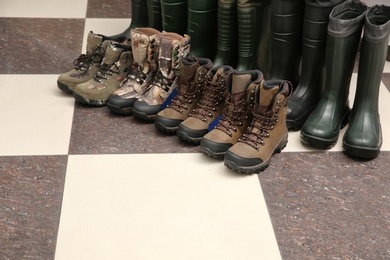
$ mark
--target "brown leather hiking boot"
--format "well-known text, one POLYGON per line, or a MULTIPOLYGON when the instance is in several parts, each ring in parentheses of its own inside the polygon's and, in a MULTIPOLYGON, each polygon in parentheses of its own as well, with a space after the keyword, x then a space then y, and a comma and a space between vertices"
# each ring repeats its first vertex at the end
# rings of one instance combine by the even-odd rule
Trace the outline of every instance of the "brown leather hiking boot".
POLYGON ((187 118, 198 102, 205 84, 208 71, 212 68, 213 64, 210 59, 204 58, 184 57, 186 58, 181 58, 180 65, 180 75, 178 76, 176 90, 177 88, 177 94, 169 105, 164 109, 158 113, 155 119, 155 126, 159 131, 172 134, 176 133, 179 124, 187 118))
POLYGON ((131 31, 131 41, 133 57, 133 62, 124 80, 121 84, 119 89, 113 92, 109 97, 107 101, 107 105, 110 110, 116 113, 128 115, 131 114, 132 108, 135 102, 147 89, 154 77, 157 67, 151 61, 154 57, 154 49, 155 47, 154 36, 161 32, 152 28, 137 28, 132 30, 131 31))
POLYGON ((73 95, 76 101, 80 103, 92 106, 101 106, 105 105, 108 98, 111 94, 113 92, 119 88, 120 84, 124 79, 128 68, 131 64, 133 59, 130 44, 125 44, 110 42, 107 47, 106 52, 99 70, 94 77, 86 82, 76 85, 73 95))
POLYGON ((87 81, 93 78, 93 77, 99 69, 102 61, 105 55, 106 48, 109 41, 121 42, 125 42, 129 39, 126 36, 110 37, 100 34, 96 34, 91 31, 88 35, 87 40, 86 53, 79 56, 73 63, 74 67, 70 71, 63 73, 58 77, 57 84, 58 88, 63 91, 72 94, 76 85, 87 81))
POLYGON ((286 123, 287 103, 292 91, 292 86, 290 82, 286 81, 274 80, 276 81, 265 81, 261 84, 256 92, 255 104, 252 110, 252 119, 250 125, 241 139, 226 152, 224 159, 225 166, 239 173, 257 173, 268 167, 272 156, 276 152, 281 152, 287 144, 288 134, 286 123))
POLYGON ((187 142, 195 144, 199 144, 203 136, 209 131, 210 127, 218 122, 224 108, 224 103, 228 93, 227 86, 231 84, 233 68, 229 66, 221 65, 211 69, 207 75, 207 82, 202 93, 200 100, 187 119, 180 123, 177 132, 178 137, 187 142))
POLYGON ((202 138, 200 144, 200 148, 203 153, 211 157, 222 160, 227 150, 237 142, 242 136, 248 127, 251 120, 251 111, 254 101, 256 88, 261 84, 264 79, 262 72, 258 70, 249 70, 247 71, 234 71, 232 78, 232 85, 228 87, 229 91, 229 95, 225 103, 225 108, 221 119, 216 127, 202 138))
POLYGON ((180 68, 180 58, 188 55, 190 47, 190 39, 188 35, 182 36, 176 33, 164 32, 154 36, 155 43, 153 63, 157 66, 157 71, 153 80, 139 99, 133 104, 133 115, 139 119, 147 121, 153 121, 158 112, 160 112, 166 104, 170 103, 176 92, 175 90, 176 84, 174 84, 180 68))

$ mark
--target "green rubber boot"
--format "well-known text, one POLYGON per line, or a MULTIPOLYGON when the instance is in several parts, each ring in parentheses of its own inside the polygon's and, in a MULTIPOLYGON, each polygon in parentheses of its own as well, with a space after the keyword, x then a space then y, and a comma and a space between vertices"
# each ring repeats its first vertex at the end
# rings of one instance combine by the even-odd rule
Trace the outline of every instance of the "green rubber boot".
POLYGON ((379 89, 388 47, 388 39, 390 28, 390 6, 376 5, 370 8, 366 13, 363 37, 359 65, 357 87, 352 111, 351 113, 349 126, 343 138, 343 149, 344 153, 350 156, 368 159, 373 159, 379 154, 382 143, 382 134, 380 120, 380 116, 378 110, 378 103, 379 89))
POLYGON ((148 27, 150 27, 160 31, 162 30, 162 22, 161 5, 161 1, 159 0, 147 0, 148 20, 148 27))
POLYGON ((272 48, 271 79, 287 80, 291 82, 294 87, 296 87, 299 79, 298 74, 298 69, 302 51, 302 35, 303 23, 305 4, 304 0, 273 0, 272 3, 271 26, 272 36, 272 48))
POLYGON ((190 55, 196 57, 202 57, 212 59, 214 59, 216 53, 217 39, 217 20, 218 0, 188 0, 188 14, 187 33, 191 39, 191 48, 190 55))
POLYGON ((323 89, 325 72, 325 57, 327 34, 327 28, 329 20, 329 15, 335 5, 344 1, 342 0, 324 0, 321 2, 317 0, 305 0, 305 13, 303 31, 303 37, 301 75, 299 82, 295 89, 293 94, 289 100, 287 116, 287 127, 291 130, 300 130, 306 120, 315 108, 319 101, 323 89))
POLYGON ((164 31, 169 32, 173 32, 178 34, 183 35, 187 32, 187 0, 161 0, 162 22, 162 26, 164 31))
POLYGON ((331 149, 336 143, 339 136, 340 129, 347 124, 350 110, 349 105, 349 87, 357 53, 364 21, 364 16, 367 9, 366 5, 358 0, 348 0, 334 8, 330 15, 328 30, 326 53, 326 72, 325 87, 320 100, 317 106, 304 124, 301 131, 301 141, 305 144, 314 147, 324 149, 331 149))
POLYGON ((245 70, 258 69, 263 72, 265 78, 269 78, 269 57, 271 38, 271 0, 238 0, 237 8, 238 26, 238 61, 237 70, 245 70))
POLYGON ((217 53, 213 62, 215 66, 224 65, 229 65, 236 68, 237 62, 237 0, 218 0, 218 30, 217 49, 217 53))

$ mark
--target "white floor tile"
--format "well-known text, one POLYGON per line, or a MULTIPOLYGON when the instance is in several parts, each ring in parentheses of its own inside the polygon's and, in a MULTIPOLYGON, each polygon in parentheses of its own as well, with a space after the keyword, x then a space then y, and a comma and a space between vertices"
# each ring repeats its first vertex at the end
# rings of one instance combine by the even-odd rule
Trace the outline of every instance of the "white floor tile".
POLYGON ((69 155, 55 260, 102 259, 170 259, 246 259, 280 259, 280 255, 259 181, 257 175, 245 176, 237 175, 225 167, 222 162, 213 160, 201 154, 137 154, 133 155, 69 155))
POLYGON ((85 18, 86 14, 87 6, 87 0, 69 0, 65 1, 61 0, 44 0, 34 1, 35 3, 33 5, 31 0, 0 0, 0 17, 17 17, 40 18, 85 18))
POLYGON ((74 106, 74 99, 70 96, 64 94, 57 88, 56 83, 58 75, 0 75, 0 155, 48 155, 67 154, 68 150, 74 106))
MULTIPOLYGON (((381 122, 383 138, 382 151, 390 151, 390 118, 387 114, 387 111, 390 111, 390 93, 382 82, 380 87, 379 102, 379 112, 381 116, 381 122)), ((313 148, 303 145, 300 140, 300 131, 290 131, 289 133, 288 146, 282 151, 287 152, 301 152, 320 151, 317 149, 313 148)), ((357 73, 353 73, 351 80, 349 99, 351 108, 352 108, 356 91, 357 73)), ((348 125, 341 130, 337 144, 331 149, 328 151, 342 151, 342 139, 347 129, 348 125)))

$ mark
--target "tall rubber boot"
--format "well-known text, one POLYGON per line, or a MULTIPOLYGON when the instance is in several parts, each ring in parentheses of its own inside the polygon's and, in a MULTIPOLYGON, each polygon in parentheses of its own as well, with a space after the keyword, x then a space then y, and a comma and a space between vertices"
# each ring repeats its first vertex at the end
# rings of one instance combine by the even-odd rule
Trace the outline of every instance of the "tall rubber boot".
POLYGON ((272 3, 271 26, 272 36, 272 58, 270 75, 271 73, 271 79, 287 80, 291 82, 294 87, 296 87, 299 80, 298 71, 299 63, 302 53, 302 39, 303 23, 305 4, 304 0, 273 0, 272 3))
POLYGON ((237 8, 238 24, 238 61, 237 70, 245 70, 258 69, 263 72, 265 78, 269 78, 269 68, 268 64, 269 60, 268 58, 270 50, 271 34, 271 0, 238 0, 237 8))
POLYGON ((191 48, 190 55, 196 57, 201 57, 205 58, 214 59, 216 53, 217 39, 217 20, 218 0, 188 0, 188 16, 187 33, 191 39, 191 48))
POLYGON ((126 36, 130 38, 130 31, 133 29, 140 27, 147 27, 149 22, 148 17, 148 9, 147 2, 144 0, 133 0, 131 1, 132 13, 132 17, 131 22, 128 28, 120 34, 112 36, 113 37, 122 36, 126 36))
POLYGON ((307 145, 323 149, 329 149, 335 145, 339 136, 340 129, 347 124, 350 110, 349 105, 349 87, 357 53, 364 21, 364 16, 367 9, 366 5, 358 0, 349 0, 334 8, 330 15, 328 30, 326 53, 326 72, 325 87, 321 98, 317 106, 304 124, 301 131, 301 142, 307 145))
POLYGON ((320 2, 317 0, 305 0, 305 14, 303 30, 302 62, 301 65, 301 75, 298 86, 295 89, 293 94, 289 100, 287 116, 287 127, 292 130, 300 130, 306 120, 315 108, 319 101, 323 88, 325 56, 327 33, 327 28, 329 20, 329 15, 335 5, 344 1, 342 0, 324 0, 320 2))
POLYGON ((187 32, 187 0, 161 0, 162 22, 163 30, 167 32, 174 32, 178 34, 183 35, 187 32))
POLYGON ((368 10, 365 17, 364 34, 362 42, 358 73, 357 86, 354 102, 350 118, 349 126, 343 138, 343 149, 344 153, 350 156, 368 159, 373 159, 379 154, 382 143, 382 135, 379 111, 378 110, 378 100, 380 84, 387 52, 390 27, 390 7, 382 5, 375 5, 368 10))
POLYGON ((147 0, 148 20, 148 27, 150 27, 160 31, 162 30, 162 22, 161 5, 161 1, 159 0, 147 0))
POLYGON ((237 44, 238 46, 237 37, 237 0, 218 0, 218 30, 217 49, 217 53, 213 62, 215 66, 225 65, 229 65, 236 68, 237 62, 237 44))

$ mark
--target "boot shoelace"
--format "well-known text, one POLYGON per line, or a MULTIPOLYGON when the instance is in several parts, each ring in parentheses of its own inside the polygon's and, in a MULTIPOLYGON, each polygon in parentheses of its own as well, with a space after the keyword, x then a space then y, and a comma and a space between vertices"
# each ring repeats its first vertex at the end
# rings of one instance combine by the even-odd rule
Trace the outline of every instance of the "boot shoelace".
MULTIPOLYGON (((193 99, 197 98, 197 96, 201 91, 202 82, 197 84, 197 88, 196 90, 191 92, 190 86, 190 82, 188 81, 184 81, 184 82, 179 79, 178 84, 178 86, 185 85, 185 89, 188 91, 181 91, 179 90, 177 94, 173 99, 170 105, 167 106, 171 108, 182 114, 185 113, 183 109, 188 110, 188 105, 186 104, 191 104, 193 103, 193 99)), ((202 81, 203 71, 200 71, 198 80, 201 82, 202 81)))
POLYGON ((225 89, 225 79, 222 75, 218 74, 215 82, 212 82, 212 80, 207 74, 206 79, 207 83, 204 88, 201 100, 197 104, 196 108, 192 111, 190 115, 203 121, 209 123, 208 118, 212 119, 213 117, 212 111, 216 111, 216 106, 218 106, 223 98, 223 96, 225 89))
POLYGON ((270 137, 269 131, 274 129, 274 125, 279 121, 278 116, 278 111, 280 107, 281 99, 277 101, 276 111, 270 117, 256 113, 257 112, 253 111, 251 123, 246 132, 238 141, 245 143, 249 145, 258 151, 260 150, 259 145, 265 146, 265 139, 270 137))
MULTIPOLYGON (((107 64, 103 64, 100 68, 99 70, 93 78, 100 83, 101 83, 103 79, 108 79, 108 77, 114 74, 120 74, 120 70, 116 61, 115 63, 111 65, 107 64)), ((124 61, 125 62, 126 62, 127 56, 126 54, 124 61)), ((125 67, 124 72, 125 72, 129 69, 125 67)))
POLYGON ((145 80, 147 76, 143 71, 143 69, 141 65, 136 67, 132 66, 127 69, 126 68, 127 73, 124 81, 125 82, 130 79, 135 81, 139 84, 142 85, 145 80))
POLYGON ((155 78, 152 84, 150 84, 150 87, 155 86, 156 86, 169 93, 170 87, 172 84, 173 80, 169 79, 164 77, 160 70, 158 70, 156 74, 155 78))
POLYGON ((90 64, 96 63, 100 63, 104 57, 105 51, 102 47, 103 46, 98 46, 97 48, 90 53, 88 54, 82 54, 77 58, 73 61, 74 67, 77 70, 81 70, 85 71, 88 70, 90 64))
MULTIPOLYGON (((249 119, 249 116, 247 115, 246 106, 247 102, 244 100, 239 101, 241 102, 235 103, 231 103, 231 95, 228 100, 226 102, 226 106, 222 118, 215 128, 220 130, 232 137, 232 131, 237 132, 237 126, 241 126, 243 125, 243 121, 249 119)), ((253 106, 253 103, 255 90, 254 89, 251 91, 250 102, 249 106, 253 106)))

